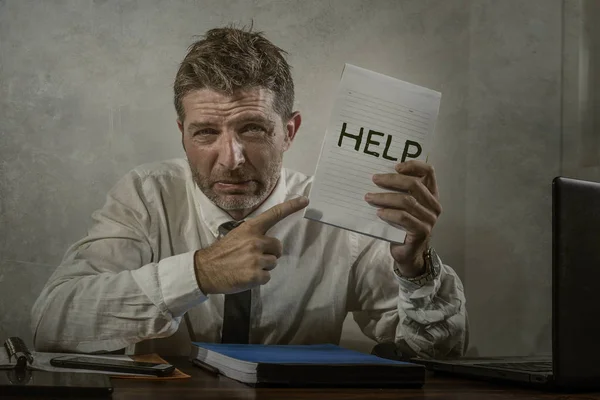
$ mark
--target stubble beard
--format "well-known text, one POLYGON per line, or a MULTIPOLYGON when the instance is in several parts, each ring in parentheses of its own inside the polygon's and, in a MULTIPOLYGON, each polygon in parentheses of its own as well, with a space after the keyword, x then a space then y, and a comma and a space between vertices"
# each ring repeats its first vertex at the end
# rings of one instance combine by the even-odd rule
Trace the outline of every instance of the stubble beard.
POLYGON ((271 193, 277 183, 281 173, 282 161, 282 156, 279 159, 269 163, 263 174, 257 176, 242 168, 237 171, 218 172, 214 177, 208 177, 202 176, 194 166, 188 161, 195 183, 208 199, 223 210, 228 211, 244 210, 253 209, 260 205, 271 193), (256 186, 253 194, 226 195, 216 193, 213 189, 213 185, 220 180, 236 180, 240 181, 253 180, 256 186))

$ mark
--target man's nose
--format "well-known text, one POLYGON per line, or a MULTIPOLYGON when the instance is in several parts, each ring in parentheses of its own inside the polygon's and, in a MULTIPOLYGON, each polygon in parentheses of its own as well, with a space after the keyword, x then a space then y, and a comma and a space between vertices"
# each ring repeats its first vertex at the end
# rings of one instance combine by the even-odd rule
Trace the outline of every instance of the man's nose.
POLYGON ((221 137, 221 141, 219 151, 219 157, 218 162, 223 166, 229 170, 234 170, 240 167, 245 161, 243 144, 238 139, 235 135, 228 135, 226 134, 221 137))

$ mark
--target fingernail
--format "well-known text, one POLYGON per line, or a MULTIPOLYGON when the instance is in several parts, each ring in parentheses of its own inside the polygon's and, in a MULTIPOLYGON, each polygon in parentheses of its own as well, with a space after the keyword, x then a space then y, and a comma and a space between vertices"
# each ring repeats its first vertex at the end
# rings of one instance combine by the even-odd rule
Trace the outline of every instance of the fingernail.
POLYGON ((372 180, 374 182, 378 182, 380 180, 380 176, 378 174, 374 174, 376 175, 373 175, 372 180))
POLYGON ((309 200, 308 197, 304 196, 300 196, 299 198, 298 196, 298 201, 303 205, 307 205, 309 204, 309 200))
POLYGON ((372 195, 371 193, 367 193, 364 198, 366 202, 367 201, 368 202, 372 200, 372 195))

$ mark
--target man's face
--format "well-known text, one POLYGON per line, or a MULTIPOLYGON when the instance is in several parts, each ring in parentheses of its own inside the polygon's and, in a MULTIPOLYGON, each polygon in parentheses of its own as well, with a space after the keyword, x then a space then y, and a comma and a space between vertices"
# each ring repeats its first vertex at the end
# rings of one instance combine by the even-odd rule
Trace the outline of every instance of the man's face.
POLYGON ((269 90, 258 88, 235 92, 232 96, 206 89, 190 92, 181 100, 185 111, 185 121, 178 121, 179 128, 182 133, 183 143, 195 181, 204 194, 221 209, 228 211, 240 211, 244 216, 260 205, 270 194, 279 179, 283 154, 289 147, 300 124, 300 117, 297 113, 284 125, 282 118, 273 110, 273 95, 269 90))

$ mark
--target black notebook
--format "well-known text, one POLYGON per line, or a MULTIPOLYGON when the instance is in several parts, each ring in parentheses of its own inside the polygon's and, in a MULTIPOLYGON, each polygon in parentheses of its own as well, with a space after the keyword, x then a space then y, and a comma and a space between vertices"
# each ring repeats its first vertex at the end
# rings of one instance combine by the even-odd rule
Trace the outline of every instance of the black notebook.
POLYGON ((313 345, 277 345, 235 344, 216 344, 192 342, 191 359, 195 364, 252 386, 323 386, 336 387, 340 386, 399 387, 421 387, 424 382, 425 370, 422 366, 410 363, 391 360, 342 348, 333 344, 313 345))

